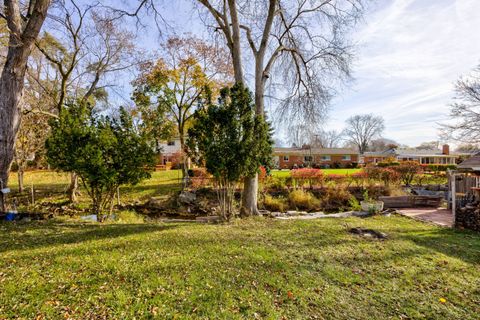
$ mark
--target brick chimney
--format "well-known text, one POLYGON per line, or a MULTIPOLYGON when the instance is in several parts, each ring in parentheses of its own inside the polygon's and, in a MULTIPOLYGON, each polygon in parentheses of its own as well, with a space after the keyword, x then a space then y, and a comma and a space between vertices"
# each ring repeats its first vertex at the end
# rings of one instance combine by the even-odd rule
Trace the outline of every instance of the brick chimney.
POLYGON ((449 146, 448 144, 444 144, 442 147, 442 154, 445 155, 449 155, 450 151, 449 153, 449 146))

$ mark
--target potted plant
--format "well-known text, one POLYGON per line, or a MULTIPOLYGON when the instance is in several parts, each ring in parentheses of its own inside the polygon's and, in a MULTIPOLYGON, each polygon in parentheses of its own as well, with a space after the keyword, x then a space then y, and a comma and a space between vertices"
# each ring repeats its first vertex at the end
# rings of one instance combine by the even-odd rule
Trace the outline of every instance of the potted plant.
POLYGON ((363 211, 371 213, 377 213, 383 210, 384 204, 384 202, 382 201, 371 199, 368 194, 368 191, 366 190, 363 195, 364 200, 360 202, 360 203, 362 210, 363 211))

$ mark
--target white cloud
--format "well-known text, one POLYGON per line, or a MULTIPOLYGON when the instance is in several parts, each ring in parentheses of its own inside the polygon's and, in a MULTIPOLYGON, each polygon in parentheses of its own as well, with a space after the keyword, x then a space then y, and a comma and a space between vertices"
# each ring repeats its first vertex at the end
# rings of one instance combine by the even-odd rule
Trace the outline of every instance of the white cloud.
POLYGON ((480 60, 480 42, 477 37, 480 26, 480 0, 396 0, 382 3, 376 9, 366 15, 366 24, 358 33, 356 38, 359 43, 359 55, 354 74, 356 80, 352 87, 336 99, 331 114, 331 127, 342 127, 345 119, 350 115, 371 112, 382 116, 386 119, 387 130, 385 135, 402 143, 415 145, 423 141, 438 139, 438 127, 435 123, 448 118, 448 106, 453 95, 453 82, 462 74, 469 72, 480 60))

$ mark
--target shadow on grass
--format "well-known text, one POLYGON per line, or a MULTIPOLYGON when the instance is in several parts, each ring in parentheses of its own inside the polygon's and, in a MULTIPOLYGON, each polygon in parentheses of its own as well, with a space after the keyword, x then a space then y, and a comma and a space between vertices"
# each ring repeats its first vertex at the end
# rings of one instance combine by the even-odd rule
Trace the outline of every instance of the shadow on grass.
POLYGON ((468 263, 476 264, 480 263, 480 234, 475 232, 458 230, 446 228, 437 228, 439 229, 424 231, 418 231, 414 233, 399 233, 398 238, 411 241, 418 245, 461 260, 468 263))
POLYGON ((6 223, 0 223, 0 252, 4 252, 18 250, 27 250, 50 246, 82 243, 87 241, 107 239, 122 237, 135 234, 142 234, 168 230, 176 227, 176 225, 129 224, 100 224, 78 223, 70 224, 49 222, 47 223, 31 223, 23 225, 10 225, 6 223))
MULTIPOLYGON (((127 201, 136 200, 145 201, 152 197, 156 197, 164 195, 168 195, 173 192, 181 191, 181 185, 177 183, 169 183, 171 184, 148 185, 124 186, 120 188, 121 199, 127 201)), ((52 199, 59 200, 63 199, 68 200, 67 189, 69 185, 61 184, 46 184, 44 185, 39 185, 35 187, 35 202, 51 201, 52 199)), ((25 192, 21 194, 15 191, 10 196, 10 200, 15 198, 22 204, 29 204, 31 200, 30 190, 27 188, 25 192)), ((79 192, 87 196, 87 193, 81 186, 79 192)))

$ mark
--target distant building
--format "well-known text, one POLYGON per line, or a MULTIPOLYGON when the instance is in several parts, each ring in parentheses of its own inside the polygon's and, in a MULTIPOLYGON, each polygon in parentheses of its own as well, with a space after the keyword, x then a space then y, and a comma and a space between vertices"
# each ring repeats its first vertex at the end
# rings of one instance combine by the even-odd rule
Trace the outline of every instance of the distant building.
POLYGON ((277 168, 284 169, 290 169, 300 167, 306 167, 308 166, 321 168, 342 167, 342 168, 355 166, 358 164, 359 156, 358 152, 352 149, 344 148, 311 148, 307 147, 299 148, 288 148, 278 147, 274 149, 274 162, 277 168))
POLYGON ((447 165, 452 164, 456 164, 458 160, 462 157, 468 156, 468 154, 462 153, 451 153, 448 144, 442 146, 442 150, 429 150, 407 149, 391 149, 380 152, 365 152, 360 158, 360 163, 365 164, 375 163, 381 162, 392 157, 398 161, 416 161, 422 164, 442 164, 447 165))
POLYGON ((158 162, 158 164, 167 166, 169 168, 176 167, 180 164, 182 152, 181 147, 180 141, 180 137, 176 137, 166 141, 159 144, 160 150, 161 150, 158 162))

